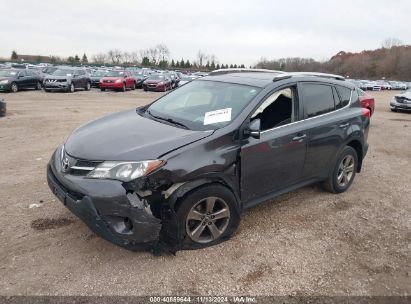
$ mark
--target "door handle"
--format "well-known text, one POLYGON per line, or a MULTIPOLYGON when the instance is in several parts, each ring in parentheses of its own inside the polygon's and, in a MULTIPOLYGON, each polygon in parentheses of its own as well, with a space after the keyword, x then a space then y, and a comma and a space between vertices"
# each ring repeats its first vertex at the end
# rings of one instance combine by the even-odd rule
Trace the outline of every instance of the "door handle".
POLYGON ((339 128, 346 128, 351 124, 348 123, 343 124, 339 125, 339 128))
POLYGON ((293 138, 292 137, 292 141, 300 141, 306 138, 306 134, 301 134, 303 135, 298 135, 293 138))

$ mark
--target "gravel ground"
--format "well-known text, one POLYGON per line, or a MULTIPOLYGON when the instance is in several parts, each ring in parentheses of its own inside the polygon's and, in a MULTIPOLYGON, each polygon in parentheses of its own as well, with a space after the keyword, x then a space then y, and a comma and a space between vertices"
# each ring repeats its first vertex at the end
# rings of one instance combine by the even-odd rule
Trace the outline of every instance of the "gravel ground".
POLYGON ((393 92, 376 92, 377 110, 373 118, 369 137, 370 149, 364 162, 363 169, 348 192, 337 196, 324 192, 317 186, 310 186, 282 196, 246 211, 243 215, 239 229, 232 239, 215 247, 197 251, 182 251, 173 256, 155 257, 148 253, 130 252, 100 239, 58 202, 48 189, 45 173, 47 163, 54 149, 63 142, 73 129, 90 120, 106 114, 148 103, 160 94, 137 91, 122 93, 90 91, 70 94, 29 91, 12 94, 0 93, 0 98, 7 100, 8 116, 0 119, 0 285, 1 295, 234 295, 411 295, 411 176, 410 172, 411 148, 411 114, 390 112, 387 106, 393 92))

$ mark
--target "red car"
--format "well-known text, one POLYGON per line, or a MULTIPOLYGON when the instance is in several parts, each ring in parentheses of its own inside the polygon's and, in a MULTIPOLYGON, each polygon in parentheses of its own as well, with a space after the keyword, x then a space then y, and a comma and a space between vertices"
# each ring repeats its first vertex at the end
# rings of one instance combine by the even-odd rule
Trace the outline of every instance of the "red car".
POLYGON ((170 77, 166 74, 155 74, 151 75, 144 81, 143 86, 144 91, 152 90, 155 91, 162 91, 164 92, 168 90, 172 89, 172 81, 170 77))
POLYGON ((106 89, 110 89, 122 91, 124 92, 127 89, 135 90, 136 86, 135 78, 132 75, 129 71, 123 70, 115 70, 108 72, 107 76, 104 77, 100 79, 99 86, 101 90, 101 91, 105 91, 106 89))
POLYGON ((370 117, 372 116, 375 110, 375 101, 374 97, 373 97, 360 89, 357 89, 361 105, 361 107, 369 110, 370 112, 370 117))

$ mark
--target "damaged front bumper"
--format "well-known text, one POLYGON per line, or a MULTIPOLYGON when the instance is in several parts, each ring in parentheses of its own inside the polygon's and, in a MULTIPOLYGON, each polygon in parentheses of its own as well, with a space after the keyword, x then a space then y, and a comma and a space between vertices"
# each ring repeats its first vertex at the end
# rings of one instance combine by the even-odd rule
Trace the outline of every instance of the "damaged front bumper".
POLYGON ((145 250, 153 248, 158 244, 160 236, 161 226, 161 220, 152 215, 150 208, 146 202, 138 197, 135 193, 128 193, 120 181, 110 180, 103 180, 89 179, 82 176, 78 176, 67 174, 62 172, 57 150, 50 161, 47 167, 47 178, 50 189, 69 210, 87 224, 90 229, 98 235, 107 240, 115 244, 131 250, 145 250))

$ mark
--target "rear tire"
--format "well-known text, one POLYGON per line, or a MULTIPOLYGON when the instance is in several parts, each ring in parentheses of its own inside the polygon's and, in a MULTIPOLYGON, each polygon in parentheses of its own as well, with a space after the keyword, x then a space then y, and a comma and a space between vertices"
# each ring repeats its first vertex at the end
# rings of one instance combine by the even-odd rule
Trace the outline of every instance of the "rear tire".
POLYGON ((91 85, 90 82, 87 82, 85 87, 85 91, 89 91, 91 89, 91 85))
MULTIPOLYGON (((180 200, 176 215, 181 230, 178 235, 171 236, 176 240, 180 240, 180 247, 183 249, 199 249, 215 245, 227 239, 234 233, 238 226, 240 221, 240 210, 235 197, 229 189, 221 185, 213 184, 194 189, 180 200)), ((164 231, 175 231, 175 229, 168 229, 164 227, 164 231)))
POLYGON ((104 88, 100 88, 100 90, 104 92, 106 89, 104 88))
POLYGON ((42 89, 42 85, 41 82, 37 82, 36 85, 35 90, 41 90, 42 89))
POLYGON ((340 153, 335 162, 334 167, 330 175, 326 181, 324 181, 323 186, 326 190, 332 193, 341 193, 346 191, 351 185, 355 177, 358 166, 358 158, 356 150, 349 146, 345 146, 343 150, 340 153))
POLYGON ((135 90, 136 88, 136 83, 134 82, 131 88, 131 90, 135 90))

